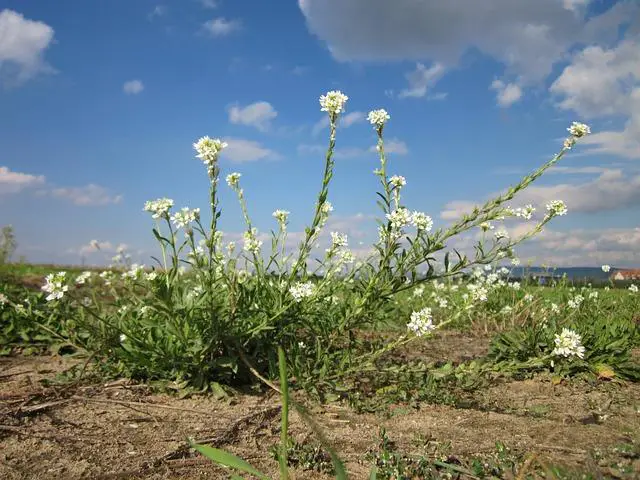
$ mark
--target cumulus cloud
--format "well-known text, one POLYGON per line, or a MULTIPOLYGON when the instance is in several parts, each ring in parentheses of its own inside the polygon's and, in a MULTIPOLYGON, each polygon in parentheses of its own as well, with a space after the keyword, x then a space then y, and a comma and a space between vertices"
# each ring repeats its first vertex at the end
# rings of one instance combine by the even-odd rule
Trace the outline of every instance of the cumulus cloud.
POLYGON ((54 188, 51 192, 53 196, 71 201, 74 205, 81 206, 103 206, 113 204, 119 204, 122 200, 122 195, 113 195, 105 188, 101 186, 93 184, 89 184, 81 187, 74 187, 54 188))
POLYGON ((437 81, 444 75, 445 71, 444 65, 440 63, 434 63, 431 67, 427 68, 421 63, 417 63, 415 70, 406 74, 405 76, 409 84, 408 88, 402 90, 399 94, 399 98, 421 98, 426 96, 429 89, 434 86, 437 81))
POLYGON ((56 71, 46 63, 44 59, 45 52, 52 42, 54 35, 54 29, 43 22, 26 19, 23 15, 12 10, 6 9, 0 12, 0 78, 7 86, 17 86, 41 73, 51 73, 56 71))
POLYGON ((574 111, 586 118, 609 117, 621 116, 627 120, 622 129, 596 132, 582 141, 587 147, 586 152, 596 154, 610 154, 630 159, 640 159, 640 37, 623 40, 617 47, 608 49, 600 46, 589 46, 577 54, 550 87, 550 92, 560 98, 558 105, 561 109, 574 111))
POLYGON ((221 158, 226 158, 233 162, 240 163, 262 160, 272 160, 279 159, 280 155, 272 150, 263 146, 258 142, 250 140, 238 138, 225 138, 224 141, 228 143, 228 147, 223 150, 221 154, 221 158))
POLYGON ((129 95, 135 95, 141 93, 144 89, 144 85, 142 81, 138 80, 131 80, 125 82, 123 86, 123 92, 129 95))
POLYGON ((0 167, 0 195, 16 194, 26 189, 38 186, 45 184, 45 177, 41 175, 35 175, 12 171, 7 167, 0 167))
POLYGON ((221 37, 229 35, 241 29, 241 22, 238 20, 227 20, 223 17, 219 17, 208 21, 203 24, 203 27, 206 32, 212 36, 217 37, 221 37))
POLYGON ((265 101, 259 101, 243 107, 236 105, 231 106, 228 110, 229 117, 229 121, 234 124, 240 124, 254 127, 261 131, 265 131, 269 129, 272 120, 277 117, 278 113, 270 103, 265 101))
POLYGON ((500 107, 506 108, 519 101, 522 96, 522 88, 516 84, 512 83, 505 84, 503 81, 497 79, 492 82, 490 88, 497 91, 497 102, 500 107))
MULTIPOLYGON (((597 178, 581 183, 572 184, 566 183, 545 186, 535 185, 529 187, 517 195, 512 203, 517 205, 530 203, 537 207, 540 211, 544 211, 547 202, 554 199, 560 199, 564 201, 571 212, 595 213, 640 206, 640 175, 632 175, 620 169, 603 169, 597 178)), ((451 220, 458 219, 464 214, 470 212, 477 203, 457 200, 446 204, 440 216, 444 219, 451 220)), ((493 194, 492 198, 499 194, 493 194)))

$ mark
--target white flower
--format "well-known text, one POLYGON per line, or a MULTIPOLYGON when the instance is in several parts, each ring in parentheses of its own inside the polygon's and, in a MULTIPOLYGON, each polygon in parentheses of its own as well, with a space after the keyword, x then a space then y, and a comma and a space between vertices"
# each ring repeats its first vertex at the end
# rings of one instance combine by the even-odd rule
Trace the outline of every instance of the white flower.
POLYGON ((405 177, 397 175, 393 175, 395 176, 390 177, 389 182, 392 186, 398 189, 406 185, 406 181, 405 177))
POLYGON ((560 312, 560 309, 558 305, 554 303, 551 303, 551 309, 552 313, 556 314, 560 312))
POLYGON ((0 293, 0 305, 4 305, 10 302, 7 296, 2 293, 0 293))
POLYGON ((262 241, 257 239, 257 228, 253 228, 249 231, 244 232, 243 236, 244 240, 244 249, 251 253, 255 254, 259 254, 263 243, 262 241))
POLYGON ((603 264, 601 268, 603 272, 607 273, 609 272, 611 268, 610 265, 605 264, 604 266, 603 264))
POLYGON ((444 309, 448 307, 448 300, 444 298, 438 298, 437 301, 439 307, 444 309))
POLYGON ((325 111, 332 115, 338 114, 342 112, 347 101, 349 98, 340 91, 330 91, 325 95, 320 96, 319 102, 321 106, 321 111, 325 111))
POLYGON ((43 291, 49 294, 46 298, 47 301, 51 301, 55 299, 62 299, 64 295, 68 290, 68 286, 64 284, 66 280, 66 272, 62 271, 54 274, 50 274, 45 277, 45 285, 41 287, 42 291, 43 291))
POLYGON ((144 276, 147 281, 153 281, 158 277, 158 273, 156 271, 152 271, 145 274, 144 276))
POLYGON ((386 214, 386 218, 391 222, 391 227, 395 230, 399 230, 406 226, 410 223, 412 218, 410 213, 407 208, 402 207, 396 210, 395 210, 389 214, 386 214))
POLYGON ((584 301, 584 297, 581 295, 576 295, 573 299, 569 299, 567 303, 569 307, 575 309, 579 308, 583 301, 584 301))
POLYGON ((354 255, 353 254, 350 250, 340 250, 338 254, 338 265, 350 264, 354 263, 355 259, 354 255))
POLYGON ((579 138, 583 137, 591 133, 589 126, 585 124, 577 122, 572 122, 571 126, 567 129, 572 137, 579 138))
POLYGON ((512 312, 513 310, 514 309, 510 306, 504 306, 501 311, 502 314, 508 314, 512 312))
POLYGON ((496 240, 507 239, 509 239, 509 233, 504 229, 500 229, 494 233, 496 240))
POLYGON ((633 284, 629 286, 628 290, 632 293, 638 293, 639 289, 637 285, 633 284))
POLYGON ((532 294, 526 294, 523 298, 524 301, 527 302, 531 302, 533 299, 534 298, 532 294))
POLYGON ((169 218, 169 210, 173 207, 174 203, 172 199, 165 198, 161 198, 154 201, 147 201, 144 206, 144 211, 152 212, 152 218, 156 219, 161 218, 169 218))
POLYGON ((146 316, 151 311, 151 307, 147 306, 148 305, 143 305, 140 309, 140 313, 142 316, 146 316))
POLYGON ((290 213, 289 211, 283 210, 278 209, 273 212, 272 215, 284 229, 284 227, 288 219, 288 217, 290 213))
POLYGON ((549 203, 546 206, 547 211, 549 216, 553 217, 554 216, 559 216, 566 215, 568 210, 565 204, 562 200, 554 200, 549 203))
POLYGON ((529 204, 524 207, 520 207, 515 209, 514 211, 514 215, 518 217, 525 218, 523 219, 529 220, 531 219, 536 209, 530 204, 529 204))
POLYGON ((513 266, 517 266, 520 265, 520 259, 516 257, 515 257, 511 259, 511 263, 513 266))
POLYGON ((588 298, 591 299, 597 299, 598 297, 598 292, 596 291, 592 291, 591 293, 590 291, 588 298))
POLYGON ((144 273, 144 265, 132 264, 129 271, 122 273, 121 277, 124 279, 130 279, 134 280, 136 279, 140 279, 144 273))
POLYGON ((478 226, 484 231, 493 230, 495 227, 488 222, 483 222, 478 226))
POLYGON ((430 308, 426 307, 420 310, 412 312, 410 317, 410 321, 407 325, 407 328, 418 336, 422 336, 429 333, 435 329, 435 325, 433 323, 432 313, 430 308))
POLYGON ((381 127, 391 118, 385 109, 374 110, 370 111, 367 118, 370 123, 377 128, 381 127))
POLYGON ((105 283, 106 286, 111 285, 111 283, 115 277, 115 274, 111 271, 104 271, 99 274, 99 277, 103 279, 105 283))
POLYGON ((191 209, 184 207, 179 211, 174 214, 171 218, 176 228, 187 228, 192 223, 199 219, 200 213, 200 208, 191 209))
POLYGON ((329 213, 333 211, 333 207, 331 203, 327 201, 326 201, 321 205, 320 210, 323 214, 328 216, 329 213))
POLYGON ((90 297, 84 297, 81 302, 82 305, 86 307, 90 306, 92 302, 90 297))
POLYGON ((219 139, 212 139, 207 136, 201 138, 195 143, 193 145, 194 149, 198 152, 197 158, 201 159, 205 165, 209 166, 217 161, 218 156, 221 151, 229 145, 219 139))
POLYGON ((481 285, 472 283, 467 285, 467 289, 471 292, 472 300, 484 302, 487 301, 488 297, 487 298, 488 292, 487 288, 481 285))
POLYGON ((433 226, 433 221, 431 217, 422 212, 414 211, 411 215, 411 223, 415 226, 417 230, 421 231, 425 231, 430 232, 433 226))
POLYGON ((226 177, 226 181, 229 187, 233 188, 237 188, 238 187, 241 174, 237 172, 233 172, 233 173, 227 175, 226 177))
POLYGON ((88 279, 92 276, 92 272, 90 271, 85 271, 76 277, 75 283, 79 285, 85 284, 88 279))
POLYGON ((574 331, 566 328, 564 328, 560 334, 556 334, 554 342, 556 346, 552 352, 553 355, 567 357, 576 356, 580 358, 584 357, 585 348, 581 344, 581 336, 574 331))
POLYGON ((415 288, 412 295, 414 296, 412 297, 419 297, 423 295, 424 293, 424 286, 419 286, 415 288))
POLYGON ((346 234, 342 234, 338 232, 330 232, 331 237, 332 241, 332 249, 336 249, 346 247, 348 247, 348 237, 346 234))
POLYGON ((121 343, 125 342, 127 338, 128 337, 124 334, 120 334, 119 339, 121 343))
POLYGON ((310 281, 305 283, 298 283, 293 285, 289 288, 289 292, 293 297, 295 302, 301 302, 305 298, 313 296, 314 292, 314 286, 310 281))
POLYGON ((515 282, 511 282, 507 285, 511 288, 517 291, 518 290, 519 290, 521 286, 519 282, 513 281, 515 282))

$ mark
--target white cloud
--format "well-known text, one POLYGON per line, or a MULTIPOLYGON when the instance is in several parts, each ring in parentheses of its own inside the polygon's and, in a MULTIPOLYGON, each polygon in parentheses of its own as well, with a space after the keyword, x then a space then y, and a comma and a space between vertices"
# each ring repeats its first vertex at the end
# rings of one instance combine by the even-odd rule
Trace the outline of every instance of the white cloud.
POLYGON ((496 79, 491 84, 490 88, 497 91, 497 101, 499 106, 504 108, 512 105, 520 100, 522 96, 522 90, 517 84, 511 83, 505 84, 503 81, 496 79))
POLYGON ((562 98, 558 105, 561 109, 574 111, 587 118, 624 116, 626 122, 622 130, 613 130, 596 132, 580 141, 587 146, 587 153, 602 154, 610 154, 631 159, 640 159, 640 37, 633 39, 627 39, 614 48, 608 49, 597 46, 590 46, 578 53, 550 87, 552 93, 562 98))
POLYGON ((123 92, 130 95, 135 95, 141 93, 144 89, 144 85, 142 81, 138 80, 131 80, 125 82, 123 86, 123 92))
POLYGON ((236 105, 231 106, 228 110, 229 117, 229 121, 234 124, 240 124, 254 127, 261 131, 269 130, 271 121, 276 118, 278 114, 271 104, 265 101, 259 101, 243 107, 236 105))
POLYGON ((0 78, 6 84, 10 86, 20 85, 40 73, 51 73, 55 71, 44 60, 44 53, 52 42, 54 35, 54 29, 43 22, 26 19, 23 15, 8 9, 0 11, 0 78))
POLYGON ((223 17, 219 17, 208 21, 203 24, 204 29, 211 35, 215 37, 219 37, 226 36, 237 31, 241 28, 241 22, 238 20, 227 20, 223 17))
MULTIPOLYGON (((405 155, 408 153, 408 149, 406 143, 396 138, 392 138, 384 141, 384 150, 386 154, 392 154, 405 155)), ((372 145, 369 150, 371 152, 377 153, 376 145, 372 145)))
POLYGON ((51 192, 53 196, 69 200, 74 204, 78 206, 103 206, 113 204, 119 204, 122 200, 122 195, 111 195, 107 189, 98 185, 91 184, 81 187, 74 187, 54 188, 51 192))
POLYGON ((22 190, 37 186, 43 185, 45 182, 45 177, 41 175, 38 176, 29 174, 11 171, 8 167, 0 167, 0 195, 20 193, 22 190))
MULTIPOLYGON (((546 203, 554 199, 559 199, 565 202, 570 212, 581 212, 592 213, 609 211, 640 206, 640 175, 631 175, 620 169, 604 169, 597 178, 581 183, 570 184, 566 183, 546 186, 534 185, 530 186, 518 194, 511 203, 518 205, 530 203, 537 207, 539 212, 544 212, 546 203)), ((444 219, 454 220, 471 211, 477 203, 460 200, 447 203, 440 216, 444 219)))
POLYGON ((218 8, 218 2, 215 0, 199 0, 200 4, 205 8, 210 9, 214 9, 218 8))
POLYGON ((228 159, 233 162, 240 163, 262 160, 272 160, 279 159, 280 155, 273 151, 263 146, 258 142, 250 140, 237 138, 225 138, 224 141, 228 143, 228 147, 222 151, 221 156, 228 159))
POLYGON ((426 96, 429 89, 433 87, 438 80, 444 75, 445 71, 444 65, 440 63, 434 63, 431 67, 427 68, 421 63, 417 63, 415 70, 406 74, 405 76, 409 84, 409 88, 402 90, 399 94, 399 98, 421 98, 426 96))
POLYGON ((555 63, 563 59, 572 46, 582 43, 611 42, 617 40, 620 25, 640 19, 640 7, 635 0, 621 1, 599 15, 586 15, 586 12, 566 9, 569 3, 557 0, 486 0, 459 0, 452 2, 421 0, 350 0, 298 0, 299 6, 306 19, 309 30, 326 43, 334 58, 340 61, 429 60, 441 63, 446 67, 454 66, 465 51, 474 48, 504 63, 510 73, 515 75, 519 85, 539 82, 549 76, 555 63), (380 25, 385 27, 382 35, 380 25))
MULTIPOLYGON (((363 122, 366 117, 365 113, 360 111, 356 111, 345 114, 344 116, 340 117, 338 125, 347 128, 357 123, 363 122)), ((316 136, 324 129, 329 127, 329 119, 327 115, 323 115, 312 127, 312 135, 316 136)))
POLYGON ((167 14, 168 10, 167 6, 161 5, 156 5, 152 11, 150 12, 148 16, 149 20, 153 20, 154 18, 163 16, 167 14))

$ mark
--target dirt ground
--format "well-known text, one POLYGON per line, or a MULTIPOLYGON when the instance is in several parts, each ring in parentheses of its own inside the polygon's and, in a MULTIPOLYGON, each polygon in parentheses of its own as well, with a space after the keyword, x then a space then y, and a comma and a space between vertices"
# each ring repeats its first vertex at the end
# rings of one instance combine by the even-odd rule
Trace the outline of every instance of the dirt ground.
MULTIPOLYGON (((42 382, 69 368, 75 361, 59 357, 0 357, 0 478, 4 480, 43 479, 225 479, 229 473, 186 448, 186 438, 230 450, 277 479, 277 462, 269 455, 268 448, 278 442, 280 410, 276 396, 240 394, 221 400, 203 396, 185 399, 154 393, 146 386, 120 381, 89 385, 85 383, 48 386, 42 382)), ((543 461, 570 466, 613 479, 611 464, 617 462, 615 446, 640 440, 640 385, 603 381, 590 387, 552 383, 546 379, 502 383, 474 393, 474 408, 457 409, 446 406, 422 404, 419 409, 400 409, 390 418, 369 414, 357 414, 344 405, 331 405, 315 408, 313 413, 345 460, 352 479, 366 479, 371 465, 364 459, 365 453, 376 445, 379 426, 385 427, 389 437, 408 453, 416 450, 415 441, 418 436, 442 443, 450 442, 450 449, 459 459, 494 452, 497 440, 514 450, 543 461)), ((296 414, 292 412, 291 433, 300 442, 311 434, 296 414)), ((487 339, 457 338, 467 352, 484 352, 487 339)), ((302 470, 293 472, 296 479, 329 479, 328 475, 302 470)), ((640 474, 640 460, 634 459, 631 465, 640 474)))

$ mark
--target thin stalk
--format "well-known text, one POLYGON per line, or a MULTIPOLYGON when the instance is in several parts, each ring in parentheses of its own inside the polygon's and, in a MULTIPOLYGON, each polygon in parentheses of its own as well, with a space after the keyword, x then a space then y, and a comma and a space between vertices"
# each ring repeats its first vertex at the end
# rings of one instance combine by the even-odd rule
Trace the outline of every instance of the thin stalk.
POLYGON ((281 402, 282 406, 281 413, 281 435, 280 440, 281 442, 280 449, 279 461, 281 480, 288 480, 289 477, 287 463, 287 453, 289 442, 288 435, 289 397, 286 358, 284 350, 282 346, 278 346, 279 371, 280 377, 281 402))

